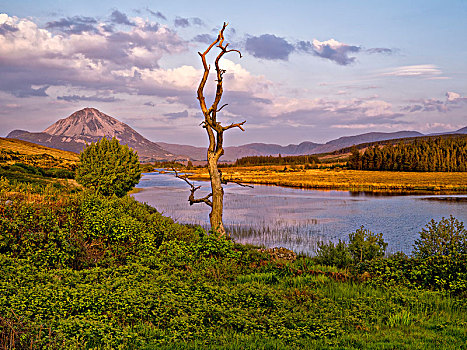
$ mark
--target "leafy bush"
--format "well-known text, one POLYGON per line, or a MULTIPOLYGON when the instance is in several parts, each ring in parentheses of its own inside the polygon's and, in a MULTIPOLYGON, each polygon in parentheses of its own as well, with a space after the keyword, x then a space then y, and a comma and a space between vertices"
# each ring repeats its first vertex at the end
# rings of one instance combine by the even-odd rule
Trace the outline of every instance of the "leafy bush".
POLYGON ((333 242, 326 243, 322 242, 318 242, 318 248, 317 255, 315 259, 317 263, 330 266, 336 266, 340 268, 343 268, 351 264, 352 260, 352 256, 351 256, 346 243, 340 240, 335 246, 333 242))
POLYGON ((467 254, 467 231, 464 227, 463 223, 459 221, 451 215, 449 219, 443 217, 439 223, 432 219, 420 233, 420 239, 415 241, 414 249, 412 254, 416 257, 421 258, 426 258, 432 256, 444 256, 454 254, 467 254))
POLYGON ((80 154, 80 163, 77 169, 76 180, 82 185, 93 189, 100 194, 107 196, 116 195, 121 198, 138 183, 141 176, 141 171, 137 153, 125 145, 121 146, 115 137, 110 141, 104 138, 98 142, 87 146, 80 154))
POLYGON ((154 255, 163 240, 193 236, 193 229, 176 224, 169 218, 164 217, 153 208, 139 203, 130 197, 118 198, 105 198, 95 193, 84 193, 73 194, 56 202, 44 203, 27 203, 20 200, 14 200, 4 208, 0 217, 0 253, 17 258, 27 259, 37 266, 52 267, 67 267, 80 268, 97 265, 106 266, 112 263, 121 264, 137 257, 154 255))
POLYGON ((370 260, 384 256, 387 245, 384 241, 381 233, 376 234, 366 229, 362 226, 353 233, 349 233, 349 243, 347 244, 343 241, 340 240, 335 246, 333 242, 326 243, 320 242, 318 246, 317 256, 315 258, 316 262, 323 265, 336 266, 340 268, 346 267, 354 263, 370 260))
POLYGON ((454 294, 463 295, 467 294, 467 255, 432 256, 427 258, 417 258, 400 255, 393 256, 386 259, 377 259, 360 263, 355 266, 355 272, 360 275, 367 274, 369 278, 369 283, 378 286, 392 286, 399 285, 410 286, 433 290, 445 290, 454 294))
POLYGON ((355 262, 360 261, 370 260, 384 256, 387 244, 383 239, 382 233, 376 234, 368 230, 361 226, 361 228, 357 229, 356 232, 349 234, 349 242, 348 249, 352 257, 355 262))

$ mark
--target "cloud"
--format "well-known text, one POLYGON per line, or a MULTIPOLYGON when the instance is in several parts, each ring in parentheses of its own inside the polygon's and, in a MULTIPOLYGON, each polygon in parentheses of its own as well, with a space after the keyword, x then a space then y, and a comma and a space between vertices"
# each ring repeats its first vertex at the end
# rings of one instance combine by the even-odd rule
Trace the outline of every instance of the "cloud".
POLYGON ((361 47, 344 44, 332 39, 322 42, 316 39, 314 39, 311 43, 308 41, 299 41, 296 46, 297 50, 303 52, 312 54, 316 56, 330 60, 340 65, 348 65, 355 62, 356 58, 354 57, 349 57, 349 54, 353 53, 357 53, 361 51, 361 47))
POLYGON ((98 29, 96 28, 97 20, 91 17, 73 16, 75 17, 71 17, 63 18, 57 21, 48 22, 46 25, 46 28, 51 29, 57 29, 65 33, 72 34, 81 34, 84 32, 92 32, 97 33, 98 29))
POLYGON ((0 28, 17 28, 6 35, 0 35, 0 91, 4 91, 19 97, 36 96, 47 96, 44 88, 35 88, 46 86, 66 86, 134 93, 125 83, 117 71, 131 68, 146 69, 158 68, 158 62, 163 56, 185 51, 189 44, 167 27, 146 21, 140 18, 135 18, 135 25, 129 29, 110 32, 100 23, 94 24, 96 31, 85 32, 76 27, 76 23, 95 23, 92 18, 75 17, 47 24, 45 28, 41 28, 29 18, 10 17, 5 14, 0 14, 0 28), (61 29, 61 34, 54 34, 51 29, 61 29))
POLYGON ((162 114, 165 116, 173 118, 186 118, 190 115, 189 114, 187 110, 182 111, 184 112, 178 112, 168 113, 162 114))
POLYGON ((401 111, 413 113, 414 112, 422 111, 423 110, 423 106, 421 105, 409 105, 404 107, 403 108, 402 106, 401 111))
POLYGON ((94 96, 74 95, 66 95, 62 96, 57 96, 57 100, 63 100, 69 102, 87 101, 102 102, 111 102, 120 101, 120 99, 116 99, 115 97, 103 97, 95 95, 94 96))
POLYGON ((197 17, 189 18, 176 17, 176 18, 174 21, 175 28, 176 27, 180 27, 185 28, 190 26, 193 25, 201 26, 205 24, 204 23, 201 19, 197 17))
POLYGON ((117 10, 114 10, 111 15, 110 19, 112 23, 133 26, 136 25, 128 19, 127 15, 117 10))
POLYGON ((453 92, 447 92, 446 95, 447 101, 451 102, 454 101, 455 101, 461 98, 461 95, 457 93, 453 92))
POLYGON ((446 105, 449 105, 449 107, 456 108, 460 107, 463 104, 467 104, 467 97, 455 92, 449 91, 445 94, 446 98, 446 105))
POLYGON ((271 60, 288 60, 289 55, 294 51, 294 46, 292 45, 286 40, 284 38, 278 37, 272 34, 262 34, 264 35, 250 37, 246 39, 245 48, 247 52, 256 57, 271 60))
POLYGON ((18 28, 14 26, 7 23, 4 23, 0 25, 0 35, 6 35, 9 33, 15 32, 18 31, 18 28))
POLYGON ((192 41, 199 42, 203 43, 210 44, 216 40, 216 37, 212 35, 208 34, 198 34, 200 35, 196 35, 192 40, 192 41))
POLYGON ((431 64, 424 65, 417 65, 403 66, 391 69, 390 71, 384 72, 379 75, 385 76, 408 77, 418 77, 427 78, 437 76, 442 74, 441 70, 435 65, 431 64))
POLYGON ((461 108, 464 103, 467 103, 467 97, 462 97, 459 93, 453 92, 448 92, 445 94, 446 100, 434 99, 436 98, 415 100, 411 101, 412 103, 401 108, 402 111, 411 113, 418 112, 438 112, 445 113, 457 108, 461 108))
POLYGON ((30 86, 25 86, 27 87, 22 87, 15 89, 14 87, 11 91, 11 92, 14 96, 22 98, 31 97, 45 97, 49 95, 45 91, 51 86, 47 86, 35 89, 30 86))
POLYGON ((177 27, 182 27, 184 28, 190 26, 190 23, 188 19, 186 18, 177 17, 174 21, 174 25, 177 27))
POLYGON ((384 54, 389 55, 394 53, 394 50, 387 48, 372 48, 365 50, 366 53, 373 54, 384 54))
POLYGON ((202 21, 203 20, 197 17, 193 17, 192 19, 191 17, 191 22, 195 25, 199 26, 203 26, 204 24, 204 22, 202 21))
POLYGON ((405 106, 401 108, 401 111, 412 113, 417 112, 431 112, 435 111, 444 113, 448 111, 449 109, 444 101, 443 101, 436 99, 424 99, 416 102, 414 104, 405 106))
POLYGON ((158 11, 154 11, 148 8, 146 8, 147 13, 148 12, 152 15, 159 19, 166 20, 168 19, 162 14, 162 13, 158 11))

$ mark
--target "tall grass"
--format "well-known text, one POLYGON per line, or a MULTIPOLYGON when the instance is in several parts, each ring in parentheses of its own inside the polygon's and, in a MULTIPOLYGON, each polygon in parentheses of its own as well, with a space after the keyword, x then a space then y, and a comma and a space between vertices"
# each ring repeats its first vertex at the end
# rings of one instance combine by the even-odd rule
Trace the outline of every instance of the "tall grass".
MULTIPOLYGON (((371 191, 375 192, 382 191, 421 192, 443 192, 450 191, 454 192, 467 191, 467 172, 408 172, 374 171, 315 169, 299 169, 291 171, 282 171, 274 167, 267 168, 261 167, 241 167, 236 168, 226 168, 223 172, 224 178, 247 183, 265 184, 283 186, 314 189, 334 189, 356 191, 371 191)), ((204 180, 208 179, 208 174, 201 169, 192 178, 204 180)))

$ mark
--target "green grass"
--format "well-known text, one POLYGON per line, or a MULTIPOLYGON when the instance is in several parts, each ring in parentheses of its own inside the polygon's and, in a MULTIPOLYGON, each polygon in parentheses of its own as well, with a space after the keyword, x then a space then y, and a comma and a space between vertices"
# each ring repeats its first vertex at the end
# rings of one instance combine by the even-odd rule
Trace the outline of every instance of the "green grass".
POLYGON ((70 193, 65 189, 45 190, 3 180, 0 184, 0 349, 16 348, 51 349, 381 349, 463 349, 467 343, 467 301, 462 296, 420 285, 388 284, 382 279, 363 279, 356 270, 317 265, 312 257, 300 256, 295 261, 273 260, 270 255, 252 246, 243 246, 213 235, 207 235, 199 228, 180 225, 130 198, 106 198, 85 192, 70 193))

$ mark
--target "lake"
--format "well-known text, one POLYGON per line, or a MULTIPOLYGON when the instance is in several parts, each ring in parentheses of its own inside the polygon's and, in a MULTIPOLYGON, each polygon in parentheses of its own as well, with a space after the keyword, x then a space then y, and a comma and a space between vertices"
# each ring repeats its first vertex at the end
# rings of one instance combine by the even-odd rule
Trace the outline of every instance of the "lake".
MULTIPOLYGON (((413 242, 419 237, 420 230, 432 219, 439 221, 442 217, 453 216, 467 224, 467 195, 388 195, 334 191, 309 190, 274 186, 256 185, 252 188, 242 187, 235 184, 229 184, 224 187, 224 224, 237 242, 248 243, 273 247, 279 246, 313 255, 318 241, 330 241, 347 240, 349 234, 362 226, 376 233, 383 233, 384 240, 388 243, 388 252, 402 251, 407 254, 411 254, 413 242)), ((180 223, 198 224, 208 228, 210 207, 202 203, 190 206, 188 201, 189 187, 186 183, 170 174, 146 173, 136 187, 144 190, 132 195, 135 199, 155 207, 158 211, 180 223)), ((203 186, 197 193, 197 197, 201 197, 210 192, 209 182, 194 182, 203 186)))

